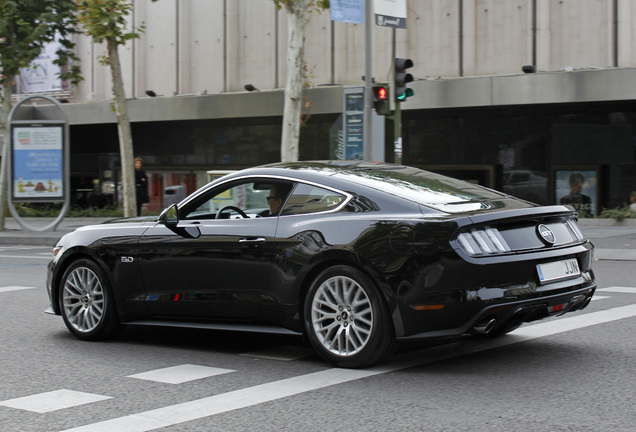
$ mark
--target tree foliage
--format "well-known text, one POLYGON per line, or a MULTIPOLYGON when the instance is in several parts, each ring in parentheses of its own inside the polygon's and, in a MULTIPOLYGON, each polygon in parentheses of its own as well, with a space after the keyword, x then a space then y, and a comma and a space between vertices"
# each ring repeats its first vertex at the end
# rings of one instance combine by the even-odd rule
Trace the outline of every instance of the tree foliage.
MULTIPOLYGON (((325 9, 329 9, 330 5, 329 0, 317 0, 311 2, 307 5, 308 9, 307 12, 310 13, 314 10, 319 12, 325 9)), ((279 10, 284 7, 286 8, 293 7, 297 2, 297 0, 273 0, 276 6, 279 10)))
POLYGON ((60 78, 75 84, 81 80, 79 65, 72 63, 77 59, 73 52, 74 44, 71 39, 76 30, 76 5, 74 0, 0 0, 0 85, 1 89, 0 130, 4 129, 4 143, 0 173, 0 231, 5 228, 4 214, 7 201, 7 165, 9 157, 9 139, 6 126, 11 107, 11 94, 13 78, 19 74, 20 68, 28 68, 40 54, 46 44, 56 41, 60 44, 55 62, 62 70, 60 78))
POLYGON ((57 40, 61 47, 57 52, 57 59, 55 63, 61 66, 70 66, 61 75, 61 79, 68 79, 75 84, 81 79, 79 66, 71 63, 77 59, 73 52, 74 44, 71 39, 72 35, 76 33, 76 6, 74 0, 57 0, 53 1, 31 0, 0 0, 0 64, 2 68, 2 85, 7 81, 11 82, 18 73, 20 68, 28 67, 40 54, 46 44, 57 40))
POLYGON ((86 34, 92 38, 95 43, 100 43, 110 41, 114 42, 118 46, 126 44, 128 41, 139 38, 144 30, 143 25, 136 29, 128 30, 128 18, 131 14, 133 10, 133 4, 128 0, 76 0, 80 23, 84 29, 86 34))

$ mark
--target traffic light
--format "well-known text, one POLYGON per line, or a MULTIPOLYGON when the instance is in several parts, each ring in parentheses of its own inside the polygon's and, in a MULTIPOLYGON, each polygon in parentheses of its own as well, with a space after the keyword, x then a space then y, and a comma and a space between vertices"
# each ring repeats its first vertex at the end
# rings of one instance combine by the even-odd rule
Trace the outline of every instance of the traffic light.
POLYGON ((396 101, 405 101, 409 97, 414 95, 413 89, 407 88, 407 84, 413 81, 413 77, 410 73, 406 73, 406 69, 413 67, 413 63, 411 59, 395 58, 394 61, 394 71, 395 93, 395 97, 396 101))
POLYGON ((373 93, 374 107, 378 115, 390 115, 389 85, 385 83, 378 83, 373 85, 373 93))

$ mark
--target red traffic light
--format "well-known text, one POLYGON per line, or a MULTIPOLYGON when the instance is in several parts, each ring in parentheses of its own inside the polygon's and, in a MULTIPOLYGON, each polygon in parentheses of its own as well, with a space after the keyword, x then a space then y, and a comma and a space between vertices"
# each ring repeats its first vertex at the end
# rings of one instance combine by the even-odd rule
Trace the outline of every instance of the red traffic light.
POLYGON ((374 84, 373 89, 373 101, 374 107, 378 115, 390 115, 390 109, 389 88, 387 83, 383 83, 381 84, 374 84))

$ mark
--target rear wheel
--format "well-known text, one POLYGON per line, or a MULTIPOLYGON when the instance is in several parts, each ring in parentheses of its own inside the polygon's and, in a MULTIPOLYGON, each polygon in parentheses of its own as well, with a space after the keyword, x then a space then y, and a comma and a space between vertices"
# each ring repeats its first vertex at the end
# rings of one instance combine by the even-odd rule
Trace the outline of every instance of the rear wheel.
POLYGON ((86 259, 81 259, 71 265, 65 272, 62 279, 59 294, 60 307, 63 319, 68 329, 77 337, 83 340, 102 340, 113 336, 119 330, 120 326, 115 308, 113 296, 104 273, 94 262, 86 259))
POLYGON ((323 358, 337 366, 351 368, 368 366, 382 360, 392 353, 395 342, 390 316, 378 290, 368 276, 356 269, 341 265, 324 270, 313 282, 309 290, 304 307, 304 321, 308 337, 313 347, 323 358))

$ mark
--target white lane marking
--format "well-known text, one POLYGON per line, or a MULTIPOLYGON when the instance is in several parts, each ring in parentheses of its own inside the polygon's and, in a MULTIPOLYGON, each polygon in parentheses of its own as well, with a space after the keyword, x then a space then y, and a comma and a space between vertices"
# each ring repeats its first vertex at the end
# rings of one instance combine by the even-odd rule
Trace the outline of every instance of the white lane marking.
POLYGON ((390 362, 376 367, 362 370, 340 369, 331 369, 286 379, 174 405, 142 412, 74 428, 63 432, 145 432, 160 428, 167 427, 287 397, 330 386, 451 358, 488 350, 585 327, 636 316, 636 304, 595 312, 569 318, 562 318, 522 328, 507 336, 498 338, 461 341, 394 357, 390 362))
POLYGON ((604 260, 627 261, 632 261, 636 260, 636 250, 632 249, 614 249, 594 248, 594 260, 604 260))
POLYGON ((604 296, 594 295, 594 298, 593 296, 592 301, 600 300, 604 299, 611 298, 611 296, 604 296))
POLYGON ((62 389, 54 391, 13 399, 0 402, 0 405, 39 413, 45 413, 62 409, 104 400, 112 398, 111 397, 94 394, 75 391, 71 390, 62 389))
POLYGON ((23 290, 36 289, 38 288, 34 287, 16 286, 7 286, 5 287, 0 287, 0 292, 6 292, 23 290))
POLYGON ((8 255, 0 254, 0 260, 1 258, 22 259, 30 259, 51 260, 51 256, 30 256, 12 255, 8 255))
POLYGON ((267 359, 285 361, 291 361, 309 357, 315 356, 316 352, 312 348, 301 346, 279 346, 279 347, 239 354, 243 356, 267 359))
POLYGON ((205 378, 228 373, 236 372, 233 370, 188 364, 181 365, 165 368, 127 376, 129 378, 133 378, 166 383, 171 384, 180 384, 186 382, 205 378))
POLYGON ((605 292, 624 293, 636 294, 636 288, 630 287, 623 287, 616 286, 612 287, 605 288, 599 289, 597 289, 597 293, 599 291, 605 292))

